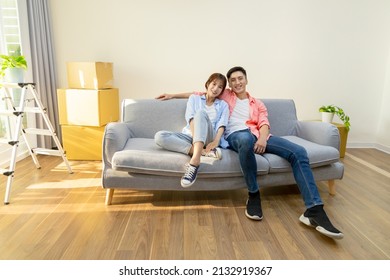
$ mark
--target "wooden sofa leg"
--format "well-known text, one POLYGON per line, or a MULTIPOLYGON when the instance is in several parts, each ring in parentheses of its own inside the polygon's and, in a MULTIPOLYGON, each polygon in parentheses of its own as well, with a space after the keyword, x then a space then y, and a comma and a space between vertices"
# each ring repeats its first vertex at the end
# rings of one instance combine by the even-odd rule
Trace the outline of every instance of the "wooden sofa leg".
POLYGON ((109 187, 106 191, 106 197, 105 204, 107 205, 111 205, 114 192, 114 189, 110 188, 109 187))
POLYGON ((329 194, 333 196, 337 194, 336 193, 335 180, 328 180, 328 184, 329 194))

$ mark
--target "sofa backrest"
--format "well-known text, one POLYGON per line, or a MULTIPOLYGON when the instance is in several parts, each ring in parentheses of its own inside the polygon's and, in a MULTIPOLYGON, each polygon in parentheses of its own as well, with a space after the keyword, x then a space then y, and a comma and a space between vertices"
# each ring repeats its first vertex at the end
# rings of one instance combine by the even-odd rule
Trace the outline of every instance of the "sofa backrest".
POLYGON ((122 102, 121 121, 131 123, 131 129, 135 137, 146 138, 154 138, 155 132, 162 130, 175 131, 180 132, 185 125, 185 121, 184 117, 186 108, 187 99, 173 99, 164 101, 153 99, 144 99, 140 100, 128 99, 124 99, 122 102))
MULTIPOLYGON (((186 107, 187 99, 174 99, 163 101, 152 99, 125 99, 122 101, 121 116, 121 121, 131 123, 131 129, 134 136, 144 138, 153 138, 156 132, 160 130, 176 131, 180 132, 185 125, 184 115, 186 107)), ((295 104, 293 100, 287 99, 262 99, 268 110, 268 116, 271 127, 271 133, 278 136, 291 135, 295 135, 295 132, 297 120, 295 104)))
POLYGON ((272 135, 279 136, 296 135, 297 119, 296 109, 294 101, 290 99, 261 99, 267 108, 268 112, 268 118, 270 123, 271 129, 270 131, 272 135))

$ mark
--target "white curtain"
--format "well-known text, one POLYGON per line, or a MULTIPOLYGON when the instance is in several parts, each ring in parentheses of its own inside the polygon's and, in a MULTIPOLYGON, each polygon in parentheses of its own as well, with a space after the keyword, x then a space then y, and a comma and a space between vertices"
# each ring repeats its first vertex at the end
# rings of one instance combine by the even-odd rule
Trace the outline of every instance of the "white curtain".
MULTIPOLYGON (((42 102, 45 107, 48 108, 48 115, 51 122, 56 131, 57 135, 61 140, 61 133, 58 118, 57 96, 56 91, 57 87, 56 80, 56 69, 54 61, 54 49, 52 39, 51 21, 50 17, 48 0, 27 0, 27 6, 30 40, 33 80, 36 84, 36 88, 42 102)), ((55 146, 51 137, 38 136, 38 146, 41 147, 51 148, 55 146)), ((44 122, 41 118, 37 118, 37 127, 45 128, 44 122)))

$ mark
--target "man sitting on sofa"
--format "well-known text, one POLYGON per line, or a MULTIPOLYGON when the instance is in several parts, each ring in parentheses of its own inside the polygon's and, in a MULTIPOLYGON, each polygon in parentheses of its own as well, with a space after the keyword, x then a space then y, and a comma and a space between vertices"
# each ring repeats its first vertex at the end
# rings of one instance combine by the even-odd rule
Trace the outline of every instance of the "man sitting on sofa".
MULTIPOLYGON (((269 132, 269 126, 267 109, 263 103, 257 99, 252 97, 246 90, 247 83, 247 75, 246 70, 242 67, 238 66, 230 69, 227 73, 228 82, 230 89, 226 89, 219 97, 228 103, 230 112, 229 120, 224 136, 229 144, 229 148, 232 149, 238 153, 240 164, 248 190, 248 196, 245 213, 248 218, 259 221, 263 218, 259 188, 257 180, 257 166, 255 154, 271 153, 279 156, 289 161, 293 170, 294 177, 301 193, 307 210, 300 216, 299 220, 306 225, 315 227, 317 231, 327 236, 335 239, 339 239, 343 238, 343 233, 333 226, 323 208, 324 205, 322 201, 309 164, 309 160, 305 149, 299 145, 280 137, 272 136, 269 132)), ((174 98, 187 98, 193 93, 181 93, 177 94, 163 94, 156 98, 163 100, 174 98)))

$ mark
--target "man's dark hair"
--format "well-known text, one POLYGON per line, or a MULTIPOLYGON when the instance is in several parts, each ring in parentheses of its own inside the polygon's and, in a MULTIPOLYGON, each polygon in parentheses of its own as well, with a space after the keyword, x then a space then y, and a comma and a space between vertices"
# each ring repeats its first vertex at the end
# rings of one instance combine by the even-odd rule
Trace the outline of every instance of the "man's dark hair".
POLYGON ((227 75, 227 79, 230 79, 231 74, 238 71, 242 72, 244 75, 246 79, 247 77, 246 71, 243 67, 239 66, 237 66, 232 68, 227 72, 226 77, 227 75))

